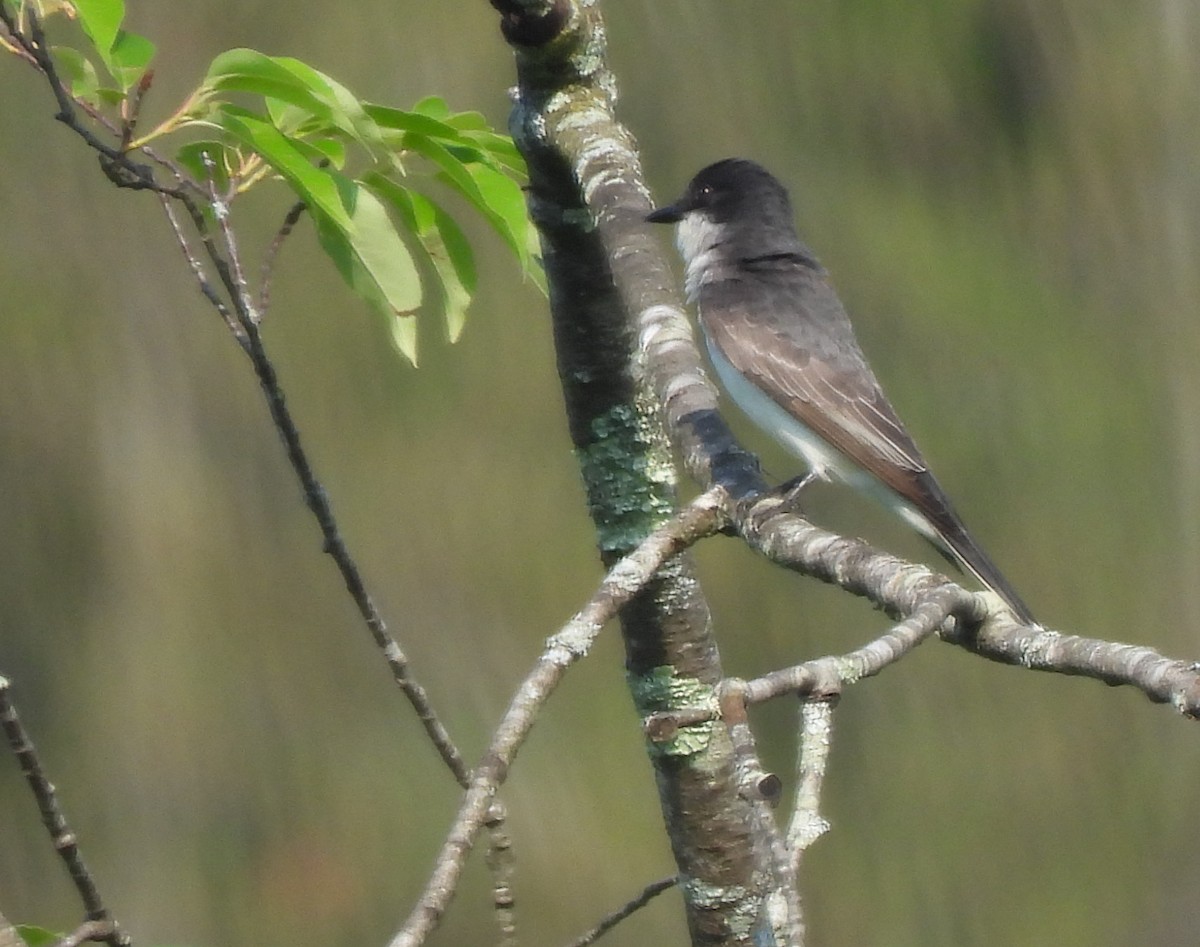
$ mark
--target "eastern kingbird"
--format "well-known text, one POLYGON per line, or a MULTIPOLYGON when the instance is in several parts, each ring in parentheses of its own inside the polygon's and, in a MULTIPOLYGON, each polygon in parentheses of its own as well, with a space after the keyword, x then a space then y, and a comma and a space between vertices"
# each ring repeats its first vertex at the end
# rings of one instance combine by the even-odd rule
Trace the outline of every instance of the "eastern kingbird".
POLYGON ((782 184, 759 164, 743 159, 725 159, 698 172, 679 201, 651 212, 647 221, 677 224, 677 243, 686 266, 685 286, 689 300, 697 305, 700 323, 713 366, 727 393, 756 423, 806 463, 808 471, 800 486, 816 478, 840 481, 875 497, 1006 602, 1021 622, 1034 624, 1031 612, 965 528, 882 391, 855 338, 850 321, 823 268, 796 233, 789 196, 782 184))

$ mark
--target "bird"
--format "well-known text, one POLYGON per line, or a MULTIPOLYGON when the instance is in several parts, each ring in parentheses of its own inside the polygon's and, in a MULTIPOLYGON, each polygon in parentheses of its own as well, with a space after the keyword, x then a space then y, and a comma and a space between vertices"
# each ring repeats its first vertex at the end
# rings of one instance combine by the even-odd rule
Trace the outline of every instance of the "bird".
POLYGON ((695 175, 678 201, 651 211, 648 222, 676 224, 676 242, 685 266, 685 291, 696 310, 709 358, 726 393, 760 427, 806 464, 807 472, 787 489, 790 500, 814 480, 841 482, 880 501, 937 548, 939 552, 1001 598, 1021 624, 1035 625, 1031 610, 968 531, 881 388, 858 343, 849 318, 823 266, 798 235, 787 188, 761 164, 744 158, 728 158, 707 166, 695 175))

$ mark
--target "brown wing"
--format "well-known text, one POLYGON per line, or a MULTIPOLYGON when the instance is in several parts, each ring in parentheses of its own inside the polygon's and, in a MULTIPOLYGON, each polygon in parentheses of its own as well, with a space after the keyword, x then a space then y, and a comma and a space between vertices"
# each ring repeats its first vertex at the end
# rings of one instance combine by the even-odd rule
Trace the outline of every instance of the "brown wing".
POLYGON ((752 269, 737 277, 701 287, 699 303, 700 316, 709 339, 734 368, 780 406, 915 508, 936 532, 935 545, 1003 598, 1023 622, 1034 623, 1029 609, 968 532, 883 393, 854 338, 847 315, 822 270, 800 263, 790 264, 784 280, 776 267, 773 279, 759 279, 752 269))
POLYGON ((884 395, 853 336, 847 316, 831 287, 820 273, 798 268, 803 281, 730 280, 704 287, 699 309, 707 336, 735 368, 762 391, 858 465, 873 474, 895 492, 922 508, 931 499, 927 485, 928 469, 918 449, 884 395))

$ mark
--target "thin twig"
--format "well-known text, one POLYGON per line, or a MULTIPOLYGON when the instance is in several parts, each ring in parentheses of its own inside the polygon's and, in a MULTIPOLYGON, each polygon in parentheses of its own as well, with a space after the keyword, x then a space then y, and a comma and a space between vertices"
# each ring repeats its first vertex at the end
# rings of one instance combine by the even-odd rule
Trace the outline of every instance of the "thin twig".
POLYGON ((19 36, 20 31, 18 26, 4 7, 3 0, 0 0, 0 21, 5 27, 8 33, 0 35, 0 46, 7 52, 17 56, 32 66, 37 67, 37 61, 20 41, 19 36))
POLYGON ((307 208, 305 201, 297 201, 287 213, 281 226, 267 249, 260 273, 260 288, 258 310, 260 320, 265 317, 270 305, 271 286, 275 261, 282 246, 307 208))
MULTIPOLYGON (((232 304, 232 310, 220 297, 186 244, 177 220, 168 212, 168 218, 203 293, 223 317, 252 363, 274 422, 303 490, 306 502, 316 518, 324 539, 324 549, 331 555, 376 644, 381 648, 396 682, 409 701, 459 785, 467 786, 468 770, 444 727, 439 721, 423 688, 410 677, 407 657, 394 640, 366 590, 362 577, 338 530, 327 495, 314 474, 287 406, 272 363, 268 359, 255 323, 255 317, 232 232, 215 207, 232 261, 226 259, 217 245, 201 209, 192 196, 198 186, 185 180, 177 167, 156 157, 150 149, 142 146, 137 149, 173 172, 179 184, 170 187, 157 182, 150 167, 135 163, 126 153, 105 143, 78 121, 75 104, 62 82, 49 55, 39 20, 31 6, 24 7, 30 18, 30 37, 26 37, 0 2, 0 21, 8 28, 16 45, 28 56, 47 79, 60 111, 56 117, 100 154, 105 172, 119 186, 151 190, 163 197, 179 200, 187 211, 204 250, 232 304)), ((119 130, 105 126, 119 137, 119 130)))
POLYGON ((182 200, 189 201, 188 192, 203 194, 199 186, 185 177, 177 164, 164 158, 148 145, 140 145, 136 150, 171 173, 180 183, 178 187, 165 186, 156 181, 150 167, 136 163, 121 147, 107 144, 78 120, 77 112, 81 111, 111 134, 115 142, 121 142, 122 129, 89 103, 71 95, 61 80, 47 49, 40 20, 30 4, 23 8, 30 18, 29 37, 22 31, 1 2, 0 21, 9 30, 15 51, 45 76, 59 109, 55 117, 99 154, 104 171, 118 186, 152 190, 182 200))
POLYGON ((102 167, 111 179, 120 186, 136 188, 157 188, 151 169, 133 162, 120 148, 105 143, 77 120, 75 102, 60 79, 47 45, 41 21, 31 5, 27 5, 30 35, 27 39, 22 33, 15 33, 15 39, 32 57, 49 82, 59 110, 55 117, 81 137, 91 147, 100 154, 102 167))
POLYGON ((497 928, 496 947, 513 947, 517 944, 516 925, 515 897, 512 885, 514 866, 510 837, 506 827, 506 812, 502 803, 495 799, 485 823, 488 834, 487 866, 492 875, 493 913, 497 928))
POLYGON ((169 199, 166 195, 158 194, 161 204, 181 251, 199 285, 202 293, 208 301, 221 315, 230 331, 241 346, 245 349, 245 334, 235 317, 208 279, 202 264, 192 251, 169 199))
POLYGON ((153 82, 154 70, 148 69, 144 73, 134 89, 132 95, 123 103, 122 110, 123 119, 120 138, 122 151, 126 151, 133 139, 140 116, 143 101, 153 82))
POLYGON ((247 333, 247 353, 265 396, 272 419, 283 442, 289 461, 301 484, 306 504, 316 519, 323 537, 323 549, 333 559, 347 589, 372 637, 388 664, 394 680, 410 703, 431 740, 458 783, 465 788, 469 782, 469 769, 434 709, 426 691, 410 674, 408 658, 388 628, 366 587, 360 571, 341 534, 326 491, 315 475, 301 442, 299 433, 288 408, 273 365, 265 353, 258 327, 243 316, 242 324, 247 333))
POLYGON ((69 934, 56 941, 54 947, 75 947, 89 941, 107 941, 113 928, 112 921, 86 921, 69 934))
POLYGON ((793 874, 798 874, 803 853, 818 838, 830 829, 830 824, 820 815, 819 806, 832 740, 832 725, 833 701, 824 699, 802 701, 800 711, 800 734, 797 761, 797 780, 795 805, 786 838, 786 844, 792 863, 793 874))
POLYGON ((719 714, 735 720, 748 707, 789 693, 804 698, 828 700, 839 695, 845 685, 878 674, 935 633, 951 611, 947 602, 935 600, 924 603, 913 615, 862 647, 844 655, 826 656, 772 672, 750 681, 727 677, 721 684, 718 707, 701 706, 652 714, 642 723, 646 737, 655 742, 663 742, 672 738, 679 729, 714 719, 719 714))
POLYGON ((588 604, 548 640, 545 650, 514 696, 479 765, 472 771, 470 784, 422 894, 404 925, 390 943, 390 947, 417 947, 437 925, 456 890, 466 858, 489 811, 492 798, 507 775, 508 769, 545 703, 561 681, 567 670, 587 653, 604 625, 651 580, 662 564, 703 537, 717 531, 725 521, 721 509, 722 489, 714 488, 696 498, 681 513, 653 532, 631 553, 615 563, 588 604))
POLYGON ((244 329, 248 332, 251 325, 257 325, 261 320, 250 296, 249 289, 237 244, 230 221, 230 207, 227 199, 217 194, 215 181, 216 177, 215 164, 210 154, 205 150, 202 154, 202 159, 208 173, 209 205, 216 220, 225 244, 227 258, 232 276, 232 284, 227 286, 244 329))
POLYGON ((672 876, 653 882, 648 885, 636 896, 624 905, 603 918, 591 929, 566 946, 568 947, 588 947, 621 922, 645 906, 657 896, 678 885, 679 881, 678 876, 672 876))
POLYGON ((265 351, 255 310, 251 301, 234 239, 227 221, 228 207, 216 202, 212 210, 221 224, 230 261, 223 257, 204 225, 203 216, 185 196, 180 198, 190 210, 206 250, 234 307, 237 322, 244 337, 243 350, 250 360, 290 463, 301 485, 306 504, 316 519, 323 537, 323 549, 333 559, 364 622, 392 671, 393 678, 414 709, 427 734, 460 786, 468 786, 469 773, 464 760, 433 708, 425 689, 410 675, 408 658, 389 630, 366 587, 359 569, 340 533, 327 493, 317 477, 302 445, 299 431, 290 412, 274 366, 265 351))
POLYGON ((0 677, 0 725, 37 803, 43 823, 57 852, 62 859, 84 906, 89 921, 106 926, 102 939, 113 947, 128 947, 132 940, 121 929, 106 906, 95 882, 80 853, 76 835, 71 829, 58 801, 55 787, 46 775, 35 746, 24 727, 10 698, 10 685, 7 679, 0 677))
POLYGON ((862 647, 841 656, 828 656, 808 661, 796 666, 774 671, 746 683, 744 692, 747 704, 756 704, 786 694, 796 694, 803 697, 831 698, 837 696, 844 685, 878 674, 934 635, 953 611, 953 596, 934 598, 918 607, 912 615, 862 647))

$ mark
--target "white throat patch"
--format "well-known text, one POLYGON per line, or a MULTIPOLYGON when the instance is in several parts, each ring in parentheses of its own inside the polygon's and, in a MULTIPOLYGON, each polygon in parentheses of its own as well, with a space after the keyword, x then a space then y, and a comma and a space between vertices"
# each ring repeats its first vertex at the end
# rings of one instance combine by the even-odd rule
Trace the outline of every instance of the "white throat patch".
POLYGON ((676 244, 686 265, 685 288, 688 299, 695 303, 701 286, 720 277, 722 268, 719 249, 725 240, 725 227, 713 221, 701 212, 692 212, 685 215, 678 223, 676 229, 676 244))

